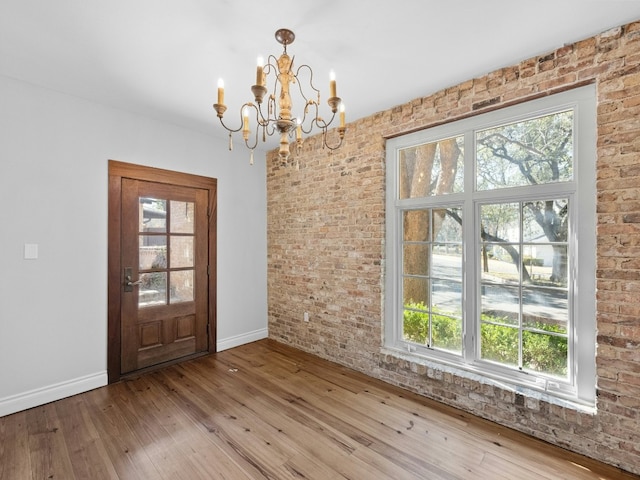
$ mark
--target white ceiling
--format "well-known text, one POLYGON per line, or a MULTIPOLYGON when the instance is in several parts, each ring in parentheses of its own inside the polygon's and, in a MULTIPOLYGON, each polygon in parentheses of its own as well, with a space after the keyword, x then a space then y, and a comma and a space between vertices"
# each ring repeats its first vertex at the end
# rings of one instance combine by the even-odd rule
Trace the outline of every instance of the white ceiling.
POLYGON ((288 49, 297 65, 308 64, 314 69, 314 81, 327 99, 328 73, 332 68, 337 73, 338 93, 347 107, 347 121, 355 120, 445 88, 623 24, 640 19, 640 0, 323 0, 63 0, 0 0, 0 74, 225 138, 211 105, 215 102, 217 78, 225 78, 227 116, 246 101, 251 101, 250 87, 255 81, 255 57, 281 54, 282 48, 273 37, 278 27, 294 30, 297 39, 288 49))

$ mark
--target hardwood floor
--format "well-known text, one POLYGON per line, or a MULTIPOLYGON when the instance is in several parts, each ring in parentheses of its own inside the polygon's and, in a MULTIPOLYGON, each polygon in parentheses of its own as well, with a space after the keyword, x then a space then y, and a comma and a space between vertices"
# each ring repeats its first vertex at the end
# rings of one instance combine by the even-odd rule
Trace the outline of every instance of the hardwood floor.
POLYGON ((600 479, 636 479, 640 478, 506 429, 269 340, 264 340, 173 366, 63 400, 0 418, 0 478, 4 480, 43 479, 234 479, 397 479, 600 479))

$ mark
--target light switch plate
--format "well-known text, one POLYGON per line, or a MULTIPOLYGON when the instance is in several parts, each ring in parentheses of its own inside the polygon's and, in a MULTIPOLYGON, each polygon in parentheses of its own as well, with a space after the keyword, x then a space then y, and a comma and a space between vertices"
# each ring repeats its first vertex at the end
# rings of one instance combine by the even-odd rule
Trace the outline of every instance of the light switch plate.
POLYGON ((38 244, 25 243, 24 246, 24 259, 37 259, 38 257, 38 244))

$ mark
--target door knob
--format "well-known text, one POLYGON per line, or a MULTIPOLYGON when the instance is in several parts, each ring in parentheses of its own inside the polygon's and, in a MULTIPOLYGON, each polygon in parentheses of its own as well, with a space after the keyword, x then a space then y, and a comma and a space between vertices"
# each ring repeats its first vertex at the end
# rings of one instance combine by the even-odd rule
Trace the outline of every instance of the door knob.
POLYGON ((131 267, 128 267, 124 268, 124 291, 127 292, 132 292, 135 285, 139 285, 142 283, 142 279, 136 280, 138 281, 133 281, 133 276, 132 278, 133 273, 131 267))

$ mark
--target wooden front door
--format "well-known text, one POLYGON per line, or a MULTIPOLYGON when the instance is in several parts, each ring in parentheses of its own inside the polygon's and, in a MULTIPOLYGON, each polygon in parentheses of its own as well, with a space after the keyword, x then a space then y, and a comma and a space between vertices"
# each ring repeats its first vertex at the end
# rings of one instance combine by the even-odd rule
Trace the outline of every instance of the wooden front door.
POLYGON ((123 289, 121 318, 122 340, 121 373, 126 373, 207 350, 207 245, 206 224, 207 190, 128 179, 122 179, 122 241, 123 289))
POLYGON ((211 328, 214 289, 211 284, 211 263, 214 258, 211 222, 215 217, 215 188, 202 188, 196 180, 193 185, 185 185, 185 178, 200 178, 177 173, 172 180, 169 172, 140 167, 138 173, 126 170, 128 165, 110 161, 110 243, 115 234, 112 229, 119 230, 118 244, 119 252, 110 245, 109 316, 109 381, 116 381, 121 376, 138 370, 215 350, 211 328), (112 166, 124 168, 122 175, 112 175, 112 166), (115 270, 116 256, 119 270, 116 286, 115 270), (120 214, 116 221, 112 208, 120 214), (119 344, 119 352, 115 351, 115 343, 119 344))

